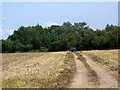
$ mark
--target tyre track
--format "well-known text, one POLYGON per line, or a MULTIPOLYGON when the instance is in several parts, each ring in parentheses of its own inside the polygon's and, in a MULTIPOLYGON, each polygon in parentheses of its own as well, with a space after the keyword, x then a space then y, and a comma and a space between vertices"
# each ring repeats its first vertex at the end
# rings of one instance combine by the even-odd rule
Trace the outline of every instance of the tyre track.
POLYGON ((85 60, 80 61, 78 57, 75 53, 73 53, 75 58, 76 66, 76 73, 74 77, 70 86, 68 87, 71 88, 94 88, 98 87, 99 83, 99 80, 98 79, 95 71, 91 69, 91 68, 87 63, 85 60))
POLYGON ((88 82, 92 85, 94 85, 92 86, 98 88, 100 84, 96 71, 93 70, 95 69, 92 69, 90 65, 87 63, 86 58, 82 57, 84 58, 81 60, 87 70, 88 82))
POLYGON ((110 70, 109 72, 106 68, 99 64, 94 62, 94 61, 87 57, 86 55, 82 54, 84 58, 86 58, 87 63, 89 64, 92 69, 96 72, 99 79, 100 84, 99 87, 100 88, 118 88, 118 80, 117 82, 116 78, 114 78, 112 74, 111 75, 110 70))
POLYGON ((82 54, 81 53, 82 57, 82 60, 81 58, 77 58, 79 57, 74 53, 73 53, 75 58, 76 66, 76 73, 73 79, 72 78, 72 82, 68 88, 118 88, 118 81, 104 68, 98 64, 94 62, 89 58, 86 55, 82 54))

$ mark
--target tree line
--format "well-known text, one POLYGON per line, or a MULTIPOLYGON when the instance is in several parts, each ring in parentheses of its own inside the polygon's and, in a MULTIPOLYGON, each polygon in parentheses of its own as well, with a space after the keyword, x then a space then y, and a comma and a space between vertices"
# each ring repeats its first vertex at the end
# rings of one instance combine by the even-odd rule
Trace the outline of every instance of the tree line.
POLYGON ((88 26, 86 22, 80 22, 72 24, 69 22, 65 22, 61 25, 53 25, 49 27, 45 28, 38 24, 34 26, 28 26, 26 27, 22 26, 17 29, 19 30, 15 30, 13 34, 8 36, 9 37, 5 40, 0 40, 2 43, 2 52, 18 52, 37 51, 63 51, 70 50, 71 47, 77 47, 77 50, 93 50, 112 49, 116 49, 120 48, 120 44, 119 46, 120 40, 120 27, 112 25, 107 24, 105 28, 106 29, 101 30, 97 29, 98 30, 94 30, 88 26))

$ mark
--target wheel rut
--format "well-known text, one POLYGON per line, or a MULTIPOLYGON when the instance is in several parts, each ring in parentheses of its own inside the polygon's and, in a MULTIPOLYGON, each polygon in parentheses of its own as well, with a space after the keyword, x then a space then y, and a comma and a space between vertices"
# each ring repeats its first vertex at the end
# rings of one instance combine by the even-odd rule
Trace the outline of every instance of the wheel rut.
POLYGON ((68 88, 118 88, 118 81, 113 77, 112 76, 109 72, 106 72, 105 68, 104 68, 98 64, 96 63, 85 55, 84 54, 80 54, 82 55, 82 59, 80 59, 74 52, 73 54, 75 58, 76 66, 76 73, 73 78, 72 81, 72 82, 69 86, 68 88))
POLYGON ((73 53, 75 58, 76 66, 76 73, 73 79, 71 84, 70 84, 69 88, 97 88, 99 84, 99 82, 96 72, 93 70, 92 69, 86 61, 87 60, 79 60, 78 56, 74 53, 73 53))

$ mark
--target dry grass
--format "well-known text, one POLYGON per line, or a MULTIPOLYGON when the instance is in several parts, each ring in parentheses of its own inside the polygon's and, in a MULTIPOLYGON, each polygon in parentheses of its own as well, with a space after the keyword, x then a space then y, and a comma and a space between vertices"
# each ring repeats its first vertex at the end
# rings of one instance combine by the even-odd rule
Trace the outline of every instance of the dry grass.
POLYGON ((93 50, 91 51, 83 51, 81 52, 87 55, 87 56, 91 58, 96 62, 98 62, 104 65, 109 66, 107 67, 113 71, 118 71, 118 50, 93 50))
POLYGON ((45 53, 39 53, 35 52, 37 53, 3 53, 2 56, 3 60, 2 63, 3 65, 16 62, 21 62, 29 60, 33 58, 36 58, 44 54, 45 53))
POLYGON ((23 53, 7 54, 3 54, 3 74, 4 74, 2 79, 3 79, 2 85, 3 83, 3 88, 23 87, 32 88, 32 87, 37 88, 58 88, 65 87, 70 81, 68 78, 72 77, 74 72, 75 72, 75 64, 73 59, 74 59, 73 55, 69 52, 47 52, 43 53, 23 53))

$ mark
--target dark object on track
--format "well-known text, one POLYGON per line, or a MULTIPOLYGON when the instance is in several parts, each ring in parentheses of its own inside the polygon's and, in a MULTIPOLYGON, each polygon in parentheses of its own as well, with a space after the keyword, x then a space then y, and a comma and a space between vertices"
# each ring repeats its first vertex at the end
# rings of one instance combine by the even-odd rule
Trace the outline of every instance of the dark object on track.
POLYGON ((76 49, 78 48, 74 47, 69 50, 72 52, 74 52, 78 50, 76 49))

